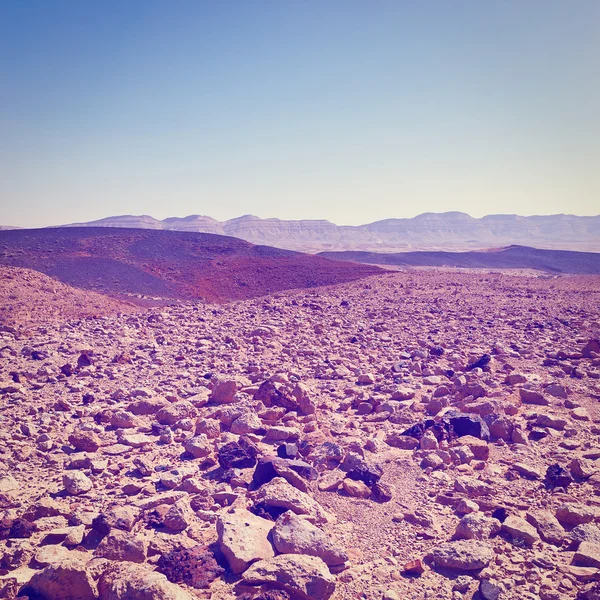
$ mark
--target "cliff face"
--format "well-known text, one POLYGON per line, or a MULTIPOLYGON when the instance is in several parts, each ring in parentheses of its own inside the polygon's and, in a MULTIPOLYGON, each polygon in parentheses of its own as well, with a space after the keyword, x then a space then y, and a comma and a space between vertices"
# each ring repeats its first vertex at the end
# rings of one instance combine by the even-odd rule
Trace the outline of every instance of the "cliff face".
POLYGON ((264 219, 249 215, 221 222, 207 216, 193 215, 183 218, 171 217, 161 221, 148 216, 117 216, 86 223, 78 223, 71 226, 118 227, 171 230, 220 234, 240 238, 255 244, 271 245, 283 248, 308 252, 357 250, 363 251, 450 250, 465 250, 517 245, 524 245, 550 249, 567 249, 585 251, 600 251, 600 216, 583 217, 571 215, 525 216, 513 215, 491 215, 478 219, 461 212, 426 213, 410 219, 388 219, 358 226, 340 226, 325 220, 294 220, 264 219))

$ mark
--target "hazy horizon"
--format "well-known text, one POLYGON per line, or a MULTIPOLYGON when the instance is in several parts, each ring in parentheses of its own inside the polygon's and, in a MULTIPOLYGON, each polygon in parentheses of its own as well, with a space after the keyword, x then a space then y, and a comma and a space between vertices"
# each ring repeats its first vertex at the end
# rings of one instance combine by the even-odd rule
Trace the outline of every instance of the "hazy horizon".
POLYGON ((359 225, 390 218, 410 218, 426 212, 462 211, 476 218, 491 214, 547 215, 556 214, 597 215, 600 204, 600 121, 599 43, 600 3, 585 0, 572 4, 557 0, 495 3, 432 0, 422 3, 379 2, 372 6, 356 1, 289 3, 267 0, 259 4, 144 1, 83 3, 72 0, 9 2, 0 4, 0 91, 3 107, 0 116, 0 226, 36 227, 91 221, 115 215, 151 215, 159 220, 176 215, 204 214, 222 221, 247 214, 283 219, 325 219, 340 225, 359 225))

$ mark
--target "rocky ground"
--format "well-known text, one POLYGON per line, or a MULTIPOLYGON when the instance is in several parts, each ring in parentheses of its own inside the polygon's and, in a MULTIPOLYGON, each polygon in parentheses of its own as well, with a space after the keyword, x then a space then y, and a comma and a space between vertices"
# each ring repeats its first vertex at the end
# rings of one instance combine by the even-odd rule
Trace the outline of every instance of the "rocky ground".
POLYGON ((140 312, 44 324, 25 334, 6 327, 0 338, 0 598, 26 597, 45 600, 238 598, 262 600, 313 599, 591 599, 600 598, 600 366, 599 277, 542 278, 426 271, 384 274, 358 282, 219 305, 189 304, 140 312))

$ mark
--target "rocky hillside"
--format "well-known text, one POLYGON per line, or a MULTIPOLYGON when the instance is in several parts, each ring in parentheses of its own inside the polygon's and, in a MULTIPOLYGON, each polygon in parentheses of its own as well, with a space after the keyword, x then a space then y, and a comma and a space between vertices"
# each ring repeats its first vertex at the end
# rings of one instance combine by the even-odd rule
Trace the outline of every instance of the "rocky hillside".
POLYGON ((235 238, 208 234, 154 230, 107 228, 56 228, 44 229, 0 231, 0 265, 30 268, 41 272, 71 286, 133 300, 164 302, 186 299, 201 299, 212 301, 249 298, 287 289, 312 287, 350 281, 381 272, 378 267, 341 262, 265 246, 257 246, 235 238))
POLYGON ((64 284, 37 271, 21 268, 0 266, 0 328, 9 331, 16 331, 50 324, 59 325, 69 320, 134 312, 141 309, 133 304, 117 300, 98 293, 80 290, 64 284))
POLYGON ((591 600, 600 594, 600 351, 598 313, 599 277, 540 278, 422 272, 385 274, 328 288, 287 292, 215 306, 196 303, 157 308, 141 313, 48 325, 27 336, 0 331, 0 597, 52 600, 309 600, 432 600, 591 600))
POLYGON ((371 264, 401 267, 433 267, 477 269, 524 269, 540 271, 552 274, 600 274, 600 253, 551 250, 547 250, 518 246, 492 251, 478 252, 406 252, 396 253, 352 252, 326 252, 319 255, 332 259, 371 264))
POLYGON ((325 220, 295 220, 262 219, 249 215, 221 222, 206 216, 193 215, 183 218, 168 218, 161 221, 148 216, 117 216, 72 226, 113 227, 130 227, 204 232, 237 237, 253 243, 309 252, 354 250, 387 252, 413 250, 461 250, 491 248, 513 245, 523 245, 541 248, 589 251, 600 251, 600 216, 584 217, 570 215, 524 216, 512 215, 491 215, 478 219, 459 212, 425 213, 411 219, 388 219, 359 226, 339 226, 325 220))

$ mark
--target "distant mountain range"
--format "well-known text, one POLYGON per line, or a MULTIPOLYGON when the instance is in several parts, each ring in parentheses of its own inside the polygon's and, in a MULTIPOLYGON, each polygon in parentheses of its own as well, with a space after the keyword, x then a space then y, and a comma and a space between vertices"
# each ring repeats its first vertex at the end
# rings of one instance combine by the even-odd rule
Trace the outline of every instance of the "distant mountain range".
POLYGON ((249 215, 221 222, 207 216, 193 215, 181 218, 175 217, 158 220, 150 216, 116 216, 90 222, 64 225, 68 227, 119 227, 211 233, 236 237, 255 244, 275 246, 286 249, 308 252, 337 251, 363 251, 392 252, 416 250, 471 250, 521 245, 550 249, 564 249, 584 251, 600 251, 600 216, 551 215, 543 216, 492 215, 477 219, 460 212, 425 213, 413 218, 384 220, 358 226, 339 226, 326 220, 295 220, 265 219, 249 215))

